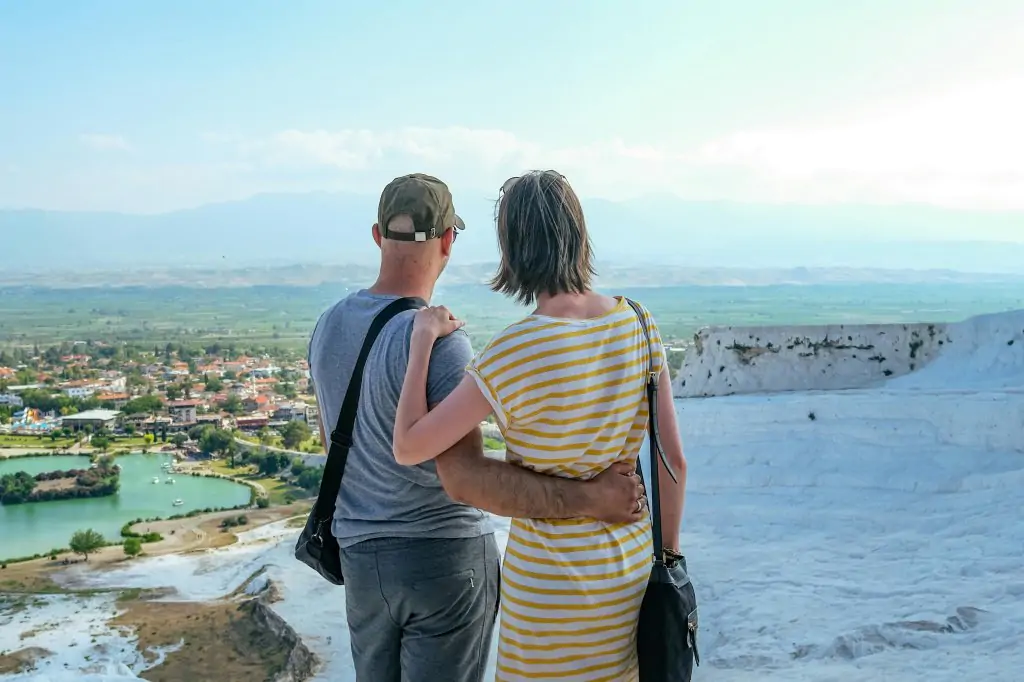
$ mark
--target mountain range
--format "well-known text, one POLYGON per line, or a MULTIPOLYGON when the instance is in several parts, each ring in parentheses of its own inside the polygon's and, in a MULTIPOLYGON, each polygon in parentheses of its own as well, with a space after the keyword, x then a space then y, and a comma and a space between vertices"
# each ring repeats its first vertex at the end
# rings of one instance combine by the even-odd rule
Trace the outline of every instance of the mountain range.
MULTIPOLYGON (((936 269, 981 273, 1024 273, 1024 242, 1007 239, 1024 239, 1024 213, 956 211, 917 205, 879 206, 845 205, 812 206, 685 201, 672 196, 654 196, 618 202, 592 198, 583 202, 599 265, 639 267, 648 265, 696 268, 859 268, 921 270, 936 269)), ((379 256, 369 233, 376 214, 376 196, 324 192, 301 194, 264 194, 241 200, 161 214, 0 210, 0 269, 8 272, 83 271, 190 267, 228 269, 262 266, 339 263, 371 267, 379 256)), ((493 225, 493 202, 481 197, 456 204, 468 227, 457 243, 455 256, 461 264, 490 263, 497 259, 493 225)))

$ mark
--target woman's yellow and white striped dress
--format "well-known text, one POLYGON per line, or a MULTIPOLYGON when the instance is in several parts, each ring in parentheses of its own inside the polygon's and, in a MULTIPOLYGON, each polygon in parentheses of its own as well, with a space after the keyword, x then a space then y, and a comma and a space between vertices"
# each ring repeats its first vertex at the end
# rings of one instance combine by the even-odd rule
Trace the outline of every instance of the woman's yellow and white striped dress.
MULTIPOLYGON (((622 298, 614 310, 596 319, 576 320, 532 315, 501 332, 474 360, 468 369, 493 407, 506 441, 509 460, 539 472, 581 479, 591 478, 618 461, 635 461, 646 432, 648 409, 644 390, 648 363, 648 346, 637 316, 622 298)), ((585 519, 513 519, 503 566, 497 680, 512 682, 522 680, 627 681, 636 679, 635 639, 638 613, 651 569, 652 540, 649 518, 640 523, 615 525, 585 519)), ((655 370, 660 372, 665 357, 655 322, 644 308, 655 351, 655 370)))

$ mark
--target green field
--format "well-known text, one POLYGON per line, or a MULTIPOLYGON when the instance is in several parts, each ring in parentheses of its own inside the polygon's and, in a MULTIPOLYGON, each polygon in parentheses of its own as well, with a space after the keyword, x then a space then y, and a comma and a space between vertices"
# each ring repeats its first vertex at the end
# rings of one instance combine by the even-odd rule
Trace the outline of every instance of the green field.
POLYGON ((47 436, 43 436, 0 434, 0 448, 37 449, 41 451, 69 447, 76 442, 74 439, 59 438, 55 441, 47 436))
MULTIPOLYGON (((76 439, 60 438, 53 440, 48 436, 0 434, 0 448, 38 449, 40 450, 61 449, 75 444, 76 439)), ((152 449, 163 446, 163 442, 147 443, 143 436, 125 437, 110 437, 108 451, 123 449, 139 450, 145 447, 152 449)), ((91 446, 87 443, 83 443, 83 447, 88 450, 91 446)))
MULTIPOLYGON (((155 346, 170 342, 208 345, 215 342, 249 348, 278 348, 302 355, 318 314, 349 291, 342 285, 312 286, 256 286, 232 288, 144 287, 53 289, 22 287, 0 288, 0 345, 28 347, 70 341, 134 341, 155 346)), ((977 284, 867 284, 861 285, 681 286, 615 290, 644 302, 654 313, 666 339, 688 339, 703 325, 813 324, 960 320, 978 314, 1024 308, 1024 286, 1010 282, 977 284)), ((468 321, 466 329, 477 348, 504 327, 528 312, 480 285, 441 287, 434 298, 468 321)))
POLYGON ((224 459, 210 461, 211 469, 219 474, 233 477, 260 485, 266 492, 271 503, 275 505, 289 504, 290 500, 304 499, 310 496, 308 492, 276 477, 260 475, 254 465, 245 465, 239 464, 232 469, 229 460, 224 459))

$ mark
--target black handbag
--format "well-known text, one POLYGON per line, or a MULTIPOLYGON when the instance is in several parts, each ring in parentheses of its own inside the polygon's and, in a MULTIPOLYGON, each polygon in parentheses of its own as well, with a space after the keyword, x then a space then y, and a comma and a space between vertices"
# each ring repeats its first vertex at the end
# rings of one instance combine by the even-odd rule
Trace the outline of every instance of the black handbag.
POLYGON ((697 647, 698 609, 695 591, 688 574, 685 556, 664 552, 658 482, 659 458, 674 481, 678 480, 661 447, 657 425, 658 376, 654 371, 654 350, 645 318, 639 306, 633 301, 628 301, 638 317, 648 344, 649 356, 646 391, 649 408, 650 462, 650 483, 647 488, 650 504, 654 552, 652 571, 640 609, 637 639, 640 682, 687 682, 691 681, 694 664, 699 665, 699 655, 697 647))
POLYGON ((330 435, 330 445, 316 503, 295 546, 294 554, 296 559, 312 568, 332 584, 345 585, 341 567, 339 544, 331 531, 336 503, 350 448, 357 411, 364 368, 369 353, 377 337, 387 322, 400 312, 421 308, 427 304, 421 299, 408 297, 398 299, 392 302, 376 315, 369 328, 350 379, 335 428, 330 435))

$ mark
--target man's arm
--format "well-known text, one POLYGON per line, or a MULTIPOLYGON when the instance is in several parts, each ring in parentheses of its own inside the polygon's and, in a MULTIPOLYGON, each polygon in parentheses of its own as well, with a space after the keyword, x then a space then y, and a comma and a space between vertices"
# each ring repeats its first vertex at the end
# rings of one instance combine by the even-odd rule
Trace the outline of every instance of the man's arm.
MULTIPOLYGON (((625 523, 639 521, 646 512, 642 484, 630 464, 617 464, 588 482, 544 475, 505 462, 487 458, 483 453, 482 435, 478 423, 470 432, 434 460, 439 478, 448 495, 454 500, 501 516, 527 518, 565 518, 588 517, 611 523, 625 523)), ((428 409, 432 410, 457 388, 466 375, 466 368, 472 357, 468 336, 461 329, 437 341, 431 354, 426 395, 428 409)))
POLYGON ((589 517, 611 523, 629 523, 639 521, 645 513, 646 499, 643 495, 643 487, 630 464, 619 463, 590 481, 583 481, 545 475, 502 461, 491 459, 484 455, 481 429, 477 427, 454 446, 436 458, 436 468, 442 485, 453 500, 505 517, 534 518, 564 518, 589 517))

